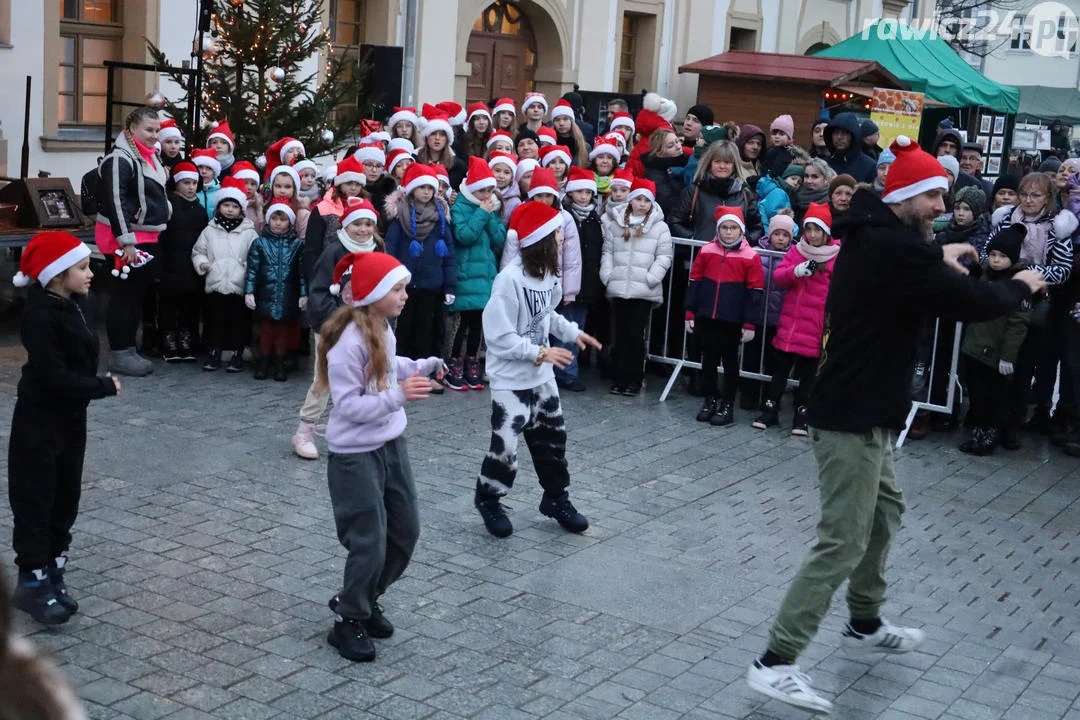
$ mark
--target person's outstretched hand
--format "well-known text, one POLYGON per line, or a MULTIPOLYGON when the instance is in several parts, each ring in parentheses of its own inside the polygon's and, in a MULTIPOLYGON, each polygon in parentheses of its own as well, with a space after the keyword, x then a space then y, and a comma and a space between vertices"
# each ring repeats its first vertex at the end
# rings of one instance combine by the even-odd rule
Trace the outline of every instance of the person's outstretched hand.
POLYGON ((411 401, 423 399, 428 399, 431 388, 431 383, 429 378, 420 376, 418 372, 400 383, 404 396, 407 401, 411 401))
POLYGON ((975 262, 979 262, 979 256, 974 246, 967 243, 950 243, 942 247, 943 257, 945 263, 960 273, 965 275, 969 274, 969 270, 959 262, 961 259, 967 259, 975 262))
POLYGON ((576 344, 580 349, 584 349, 587 347, 592 347, 598 350, 602 349, 601 343, 592 336, 586 333, 580 333, 575 340, 576 344))
POLYGON ((1034 270, 1024 270, 1017 273, 1013 276, 1013 280, 1019 280, 1025 283, 1029 288, 1032 295, 1045 291, 1047 287, 1047 283, 1041 272, 1034 270))

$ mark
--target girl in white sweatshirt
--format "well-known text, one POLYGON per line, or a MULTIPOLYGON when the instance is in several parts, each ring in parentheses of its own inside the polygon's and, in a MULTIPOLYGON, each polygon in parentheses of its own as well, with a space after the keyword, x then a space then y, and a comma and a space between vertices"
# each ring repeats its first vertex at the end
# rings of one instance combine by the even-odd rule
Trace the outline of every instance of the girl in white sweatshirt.
POLYGON ((549 335, 584 348, 588 346, 600 349, 600 343, 554 311, 562 299, 559 255, 562 221, 560 211, 544 203, 529 201, 520 206, 512 219, 508 237, 513 236, 520 251, 495 278, 490 299, 484 311, 482 323, 487 349, 487 370, 492 398, 492 440, 477 480, 475 503, 489 532, 496 537, 508 537, 514 530, 499 500, 508 493, 516 477, 518 437, 524 433, 544 493, 539 512, 558 521, 565 530, 581 533, 588 528, 588 521, 573 505, 568 496, 569 475, 565 457, 566 433, 553 367, 566 367, 574 355, 564 348, 547 346, 549 335))

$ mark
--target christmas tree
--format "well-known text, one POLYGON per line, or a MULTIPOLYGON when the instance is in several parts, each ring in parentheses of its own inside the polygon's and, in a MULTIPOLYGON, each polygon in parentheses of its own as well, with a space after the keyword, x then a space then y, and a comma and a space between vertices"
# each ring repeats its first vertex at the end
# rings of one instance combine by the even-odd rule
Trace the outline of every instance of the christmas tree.
MULTIPOLYGON (((208 135, 211 121, 227 120, 235 136, 237 157, 257 157, 277 139, 289 136, 303 141, 309 157, 336 150, 335 141, 356 132, 360 120, 370 108, 360 106, 361 82, 365 69, 356 52, 344 52, 331 46, 329 30, 321 26, 323 0, 229 0, 216 3, 212 32, 204 38, 200 125, 208 135), (322 51, 326 58, 322 82, 315 73, 303 77, 301 64, 322 51)), ((188 95, 165 101, 165 110, 182 125, 186 123, 188 95)), ((172 65, 161 50, 148 41, 149 51, 155 64, 172 65)), ((187 88, 187 79, 180 75, 170 76, 179 86, 187 88)), ((202 138, 189 139, 189 144, 201 143, 202 138)))

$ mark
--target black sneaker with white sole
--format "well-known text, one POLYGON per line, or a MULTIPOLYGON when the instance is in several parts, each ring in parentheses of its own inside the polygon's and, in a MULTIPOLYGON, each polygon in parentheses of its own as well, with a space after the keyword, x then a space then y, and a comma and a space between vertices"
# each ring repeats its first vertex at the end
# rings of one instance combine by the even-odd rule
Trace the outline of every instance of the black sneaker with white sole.
MULTIPOLYGON (((385 616, 383 610, 377 602, 372 604, 372 615, 363 623, 368 635, 372 638, 381 639, 385 639, 391 637, 394 632, 394 627, 385 616)), ((336 615, 340 600, 339 595, 335 594, 328 602, 329 609, 336 615)))

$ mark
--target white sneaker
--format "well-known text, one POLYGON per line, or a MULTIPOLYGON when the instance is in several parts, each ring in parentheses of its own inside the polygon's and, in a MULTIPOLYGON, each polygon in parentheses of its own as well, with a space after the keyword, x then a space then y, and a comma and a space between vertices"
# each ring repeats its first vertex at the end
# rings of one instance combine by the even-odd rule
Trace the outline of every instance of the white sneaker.
POLYGON ((319 452, 314 440, 315 432, 315 424, 301 421, 291 441, 295 454, 304 459, 315 460, 319 459, 319 452))
POLYGON ((811 686, 809 677, 800 670, 797 665, 780 665, 767 667, 755 662, 749 668, 747 674, 747 682, 750 688, 769 697, 809 711, 818 714, 829 714, 832 710, 832 703, 816 693, 811 686))
POLYGON ((925 634, 922 630, 915 628, 904 628, 895 626, 882 618, 880 628, 874 633, 870 635, 863 635, 855 632, 848 623, 842 636, 842 644, 849 652, 863 653, 904 654, 914 650, 925 640, 925 634))

